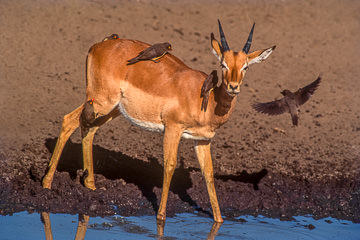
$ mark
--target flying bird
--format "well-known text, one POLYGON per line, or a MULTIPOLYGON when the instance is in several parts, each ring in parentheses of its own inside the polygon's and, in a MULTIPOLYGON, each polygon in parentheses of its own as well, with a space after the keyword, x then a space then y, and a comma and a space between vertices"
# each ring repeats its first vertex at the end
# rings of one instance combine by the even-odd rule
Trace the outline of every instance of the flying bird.
POLYGON ((208 103, 208 99, 211 91, 215 88, 218 82, 217 70, 213 70, 208 76, 205 80, 203 84, 201 89, 201 93, 200 97, 202 97, 203 98, 201 107, 201 111, 202 111, 206 112, 208 103))
POLYGON ((102 41, 105 41, 115 39, 119 39, 119 38, 118 34, 113 34, 109 36, 104 38, 102 41))
POLYGON ((164 43, 158 43, 151 46, 142 51, 135 57, 129 60, 128 61, 127 65, 133 64, 138 62, 142 60, 151 60, 156 63, 160 62, 156 60, 160 59, 162 57, 170 51, 172 50, 171 45, 170 43, 166 42, 164 43))
POLYGON ((94 110, 93 101, 94 103, 94 98, 92 99, 87 101, 84 105, 83 111, 82 111, 80 119, 81 119, 81 123, 82 127, 87 128, 88 128, 94 123, 96 116, 94 110))
POLYGON ((267 114, 272 115, 278 115, 287 112, 291 114, 293 126, 298 126, 298 108, 302 105, 308 101, 320 84, 321 79, 320 75, 317 79, 308 85, 302 88, 299 88, 296 92, 292 92, 286 89, 280 92, 284 97, 278 100, 273 101, 269 102, 263 103, 256 102, 251 105, 258 112, 267 114))

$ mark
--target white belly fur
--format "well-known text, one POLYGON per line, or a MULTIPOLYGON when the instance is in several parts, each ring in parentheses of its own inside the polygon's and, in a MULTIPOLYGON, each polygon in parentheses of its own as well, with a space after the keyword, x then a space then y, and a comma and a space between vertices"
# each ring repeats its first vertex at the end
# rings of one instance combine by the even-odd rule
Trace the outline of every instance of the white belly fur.
MULTIPOLYGON (((142 121, 138 119, 136 119, 130 116, 125 109, 121 102, 119 102, 118 105, 118 107, 123 116, 133 124, 142 128, 149 131, 156 132, 164 132, 165 127, 164 126, 163 124, 154 123, 150 122, 142 121)), ((182 135, 182 137, 186 139, 201 140, 208 140, 209 138, 198 136, 193 136, 191 131, 188 131, 186 129, 182 135)))
POLYGON ((131 117, 127 112, 121 102, 119 102, 118 107, 123 116, 128 120, 135 125, 140 127, 146 130, 156 132, 164 132, 164 125, 155 123, 142 121, 131 117))

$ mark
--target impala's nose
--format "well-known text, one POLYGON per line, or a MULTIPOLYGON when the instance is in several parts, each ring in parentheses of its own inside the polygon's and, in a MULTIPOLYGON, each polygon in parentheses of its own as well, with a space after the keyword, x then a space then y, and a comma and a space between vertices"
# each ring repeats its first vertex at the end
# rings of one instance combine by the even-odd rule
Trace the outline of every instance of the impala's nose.
POLYGON ((233 91, 235 91, 238 87, 240 85, 235 85, 229 84, 229 89, 233 91))
POLYGON ((231 95, 235 95, 239 93, 240 93, 240 88, 239 84, 233 84, 229 83, 228 86, 227 92, 231 95))

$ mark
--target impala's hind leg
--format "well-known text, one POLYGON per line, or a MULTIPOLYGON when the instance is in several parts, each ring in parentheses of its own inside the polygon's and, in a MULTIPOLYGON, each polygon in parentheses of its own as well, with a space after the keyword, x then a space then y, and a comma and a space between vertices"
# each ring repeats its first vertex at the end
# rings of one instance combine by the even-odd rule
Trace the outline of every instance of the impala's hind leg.
POLYGON ((107 114, 96 118, 93 124, 89 128, 81 127, 82 142, 83 160, 84 168, 83 168, 87 173, 87 175, 84 180, 84 185, 88 188, 94 190, 96 189, 95 184, 94 176, 93 159, 93 148, 92 150, 94 136, 99 127, 103 125, 104 123, 108 122, 117 117, 120 113, 117 107, 115 107, 114 109, 107 114))
POLYGON ((82 127, 82 141, 83 161, 83 166, 84 172, 87 172, 87 175, 84 180, 84 185, 88 188, 94 190, 96 189, 95 184, 94 178, 93 161, 92 151, 93 139, 96 132, 99 127, 99 126, 84 130, 82 127))
POLYGON ((68 139, 71 135, 79 126, 80 125, 79 120, 84 105, 82 105, 70 113, 64 116, 63 120, 62 125, 61 131, 59 136, 53 153, 49 164, 47 173, 46 174, 43 179, 42 184, 44 188, 49 188, 50 190, 53 179, 58 163, 60 157, 64 147, 68 139))

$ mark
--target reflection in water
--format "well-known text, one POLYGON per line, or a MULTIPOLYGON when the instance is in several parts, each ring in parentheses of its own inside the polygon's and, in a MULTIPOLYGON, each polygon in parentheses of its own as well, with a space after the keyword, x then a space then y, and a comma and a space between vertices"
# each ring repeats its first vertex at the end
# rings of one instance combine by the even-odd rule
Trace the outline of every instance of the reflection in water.
POLYGON ((50 218, 49 213, 44 212, 42 213, 41 214, 41 221, 42 221, 44 225, 45 237, 46 240, 52 240, 53 238, 52 234, 50 218))
MULTIPOLYGON (((210 240, 214 240, 217 235, 220 228, 222 224, 223 223, 220 223, 214 222, 208 235, 207 234, 207 239, 210 240)), ((161 221, 157 220, 157 231, 158 239, 162 240, 164 235, 165 221, 161 221)))
POLYGON ((157 220, 157 235, 160 237, 162 237, 164 234, 165 221, 161 221, 157 220))
POLYGON ((294 221, 282 221, 261 216, 256 217, 247 215, 225 220, 224 224, 213 223, 211 219, 202 217, 198 215, 185 213, 175 215, 174 217, 168 217, 166 223, 156 221, 154 216, 131 217, 115 216, 103 218, 99 217, 80 216, 79 221, 74 221, 74 216, 66 214, 50 214, 45 212, 41 214, 42 224, 39 220, 41 216, 37 213, 20 212, 9 216, 0 216, 0 239, 18 240, 37 239, 44 239, 44 232, 38 229, 44 229, 47 240, 54 239, 84 239, 86 234, 86 240, 111 240, 115 238, 120 239, 147 239, 151 240, 158 239, 214 239, 218 240, 261 239, 275 240, 282 239, 317 239, 336 240, 341 239, 354 240, 358 240, 360 235, 360 224, 348 221, 331 218, 316 220, 309 216, 294 216, 294 221))
MULTIPOLYGON (((89 216, 81 214, 81 216, 79 213, 79 218, 77 230, 75 237, 75 240, 84 240, 89 220, 89 216)), ((49 213, 45 212, 42 212, 41 215, 41 219, 44 225, 45 237, 46 240, 53 240, 53 236, 52 234, 50 217, 49 213)))
POLYGON ((222 224, 223 223, 214 222, 210 231, 210 232, 207 237, 208 240, 212 240, 215 239, 222 224))
MULTIPOLYGON (((88 215, 80 214, 79 215, 79 219, 76 233, 75 238, 75 240, 84 240, 88 226, 89 220, 90 219, 88 215)), ((41 221, 42 221, 44 225, 45 237, 46 240, 53 240, 53 238, 51 226, 50 214, 47 212, 42 212, 41 215, 41 221)), ((209 233, 208 232, 207 239, 210 240, 214 240, 217 235, 222 223, 218 223, 214 222, 212 226, 209 233)), ((157 220, 156 222, 157 226, 157 239, 163 239, 164 235, 165 221, 161 221, 157 220)))

